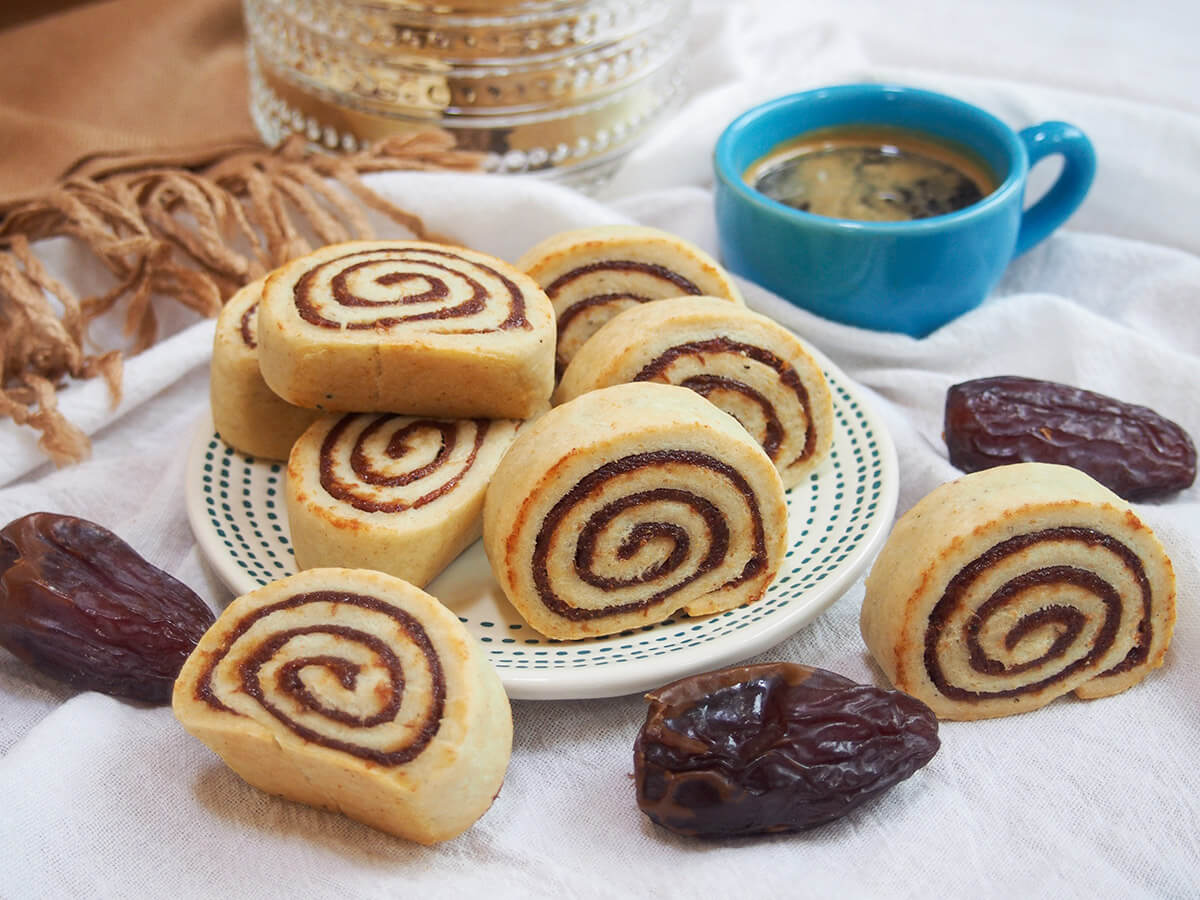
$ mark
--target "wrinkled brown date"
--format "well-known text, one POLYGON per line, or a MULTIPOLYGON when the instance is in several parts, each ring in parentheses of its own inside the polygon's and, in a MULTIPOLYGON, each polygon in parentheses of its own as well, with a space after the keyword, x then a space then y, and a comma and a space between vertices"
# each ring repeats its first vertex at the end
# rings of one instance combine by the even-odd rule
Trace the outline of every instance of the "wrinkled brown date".
POLYGON ((1127 500, 1145 500, 1181 490, 1193 484, 1196 472, 1196 449, 1190 437, 1180 426, 1148 408, 1126 403, 1097 393, 1052 382, 1013 376, 996 376, 952 385, 946 396, 944 431, 950 462, 962 471, 972 472, 1004 464, 1024 462, 1058 463, 1079 469, 1127 500))
POLYGON ((724 669, 683 679, 647 695, 650 705, 645 723, 635 743, 635 773, 638 805, 652 821, 686 836, 725 837, 800 830, 832 821, 905 779, 927 763, 939 748, 937 719, 926 705, 906 694, 857 683, 829 671, 791 663, 773 663, 724 669))
POLYGON ((84 519, 44 512, 25 516, 0 529, 0 645, 42 672, 82 689, 156 703, 169 702, 173 683, 186 658, 215 619, 211 610, 190 588, 143 559, 131 547, 107 529, 84 519))

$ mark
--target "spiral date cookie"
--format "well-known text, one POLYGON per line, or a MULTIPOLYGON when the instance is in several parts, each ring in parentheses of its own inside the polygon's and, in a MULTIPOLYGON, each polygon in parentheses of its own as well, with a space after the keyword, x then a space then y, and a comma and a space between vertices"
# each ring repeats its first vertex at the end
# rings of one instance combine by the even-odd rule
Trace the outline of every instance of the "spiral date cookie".
POLYGON ((290 404, 272 391, 264 381, 259 368, 257 315, 265 279, 259 279, 241 288, 227 302, 216 322, 211 369, 210 396, 214 428, 226 443, 249 455, 270 459, 286 459, 295 440, 320 413, 290 404))
POLYGON ((676 236, 653 228, 614 225, 579 229, 558 233, 529 249, 515 264, 542 285, 553 304, 557 325, 556 371, 560 376, 583 343, 604 323, 623 310, 650 301, 687 295, 720 297, 742 305, 741 293, 727 272, 704 251, 676 236))
POLYGON ((173 707, 178 720, 252 786, 302 803, 338 811, 378 829, 427 845, 463 833, 489 808, 503 781, 511 751, 512 713, 498 677, 456 617, 434 598, 403 581, 381 573, 344 569, 315 569, 283 579, 234 600, 209 630, 185 664, 174 688, 173 707))
POLYGON ((493 570, 510 602, 535 630, 554 638, 583 638, 662 621, 680 609, 690 615, 705 615, 759 599, 779 569, 787 544, 787 514, 782 483, 768 456, 736 421, 690 390, 672 385, 633 383, 592 391, 547 413, 522 431, 501 463, 484 502, 484 546, 493 570))
POLYGON ((288 517, 297 565, 302 569, 336 565, 374 569, 392 574, 423 588, 481 534, 481 514, 486 488, 520 424, 517 420, 441 420, 366 413, 323 417, 312 425, 296 443, 289 458, 286 485, 288 517))
POLYGON ((553 387, 554 322, 551 304, 535 282, 503 261, 479 252, 431 243, 365 241, 328 246, 283 266, 267 278, 259 321, 261 372, 272 390, 296 405, 332 411, 381 412, 454 418, 526 418, 546 404, 553 387))
POLYGON ((938 487, 899 519, 867 579, 861 617, 862 634, 873 656, 896 687, 923 700, 943 719, 979 719, 1035 710, 1068 691, 1087 699, 1123 692, 1162 664, 1175 621, 1175 575, 1163 547, 1129 504, 1082 472, 1066 466, 1026 462, 984 470, 938 487))
POLYGON ((690 388, 735 417, 758 441, 779 470, 786 489, 797 485, 825 459, 833 445, 833 399, 820 366, 797 336, 765 316, 713 297, 681 297, 633 307, 614 317, 585 342, 567 368, 553 399, 560 403, 596 388, 633 381, 665 382, 690 388))

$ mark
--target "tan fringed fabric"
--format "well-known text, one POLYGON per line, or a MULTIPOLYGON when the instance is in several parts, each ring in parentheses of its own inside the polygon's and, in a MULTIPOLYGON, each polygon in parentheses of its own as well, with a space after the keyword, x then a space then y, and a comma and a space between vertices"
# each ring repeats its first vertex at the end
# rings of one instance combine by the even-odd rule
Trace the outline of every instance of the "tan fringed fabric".
POLYGON ((207 141, 256 138, 249 110, 241 0, 99 0, 95 2, 4 0, 0 4, 17 24, 0 33, 0 202, 38 197, 78 158, 103 150, 155 155, 165 148, 192 147, 207 141), (25 5, 24 21, 16 16, 25 5))
POLYGON ((365 208, 383 213, 421 239, 448 240, 429 232, 419 218, 370 191, 359 177, 365 173, 395 170, 475 170, 482 163, 480 155, 453 149, 453 138, 439 130, 385 139, 366 151, 342 157, 311 151, 297 138, 272 151, 244 141, 155 155, 143 153, 90 155, 72 167, 65 178, 41 196, 0 206, 0 414, 41 431, 40 445, 59 466, 85 457, 89 450, 88 437, 57 410, 56 389, 69 378, 105 377, 117 403, 120 395, 122 351, 89 345, 87 324, 124 302, 124 328, 133 354, 148 348, 157 338, 157 304, 176 301, 202 314, 213 315, 239 286, 317 245, 373 236, 365 208), (80 299, 70 287, 53 279, 31 248, 31 241, 66 235, 90 251, 114 275, 115 285, 103 295, 80 299))

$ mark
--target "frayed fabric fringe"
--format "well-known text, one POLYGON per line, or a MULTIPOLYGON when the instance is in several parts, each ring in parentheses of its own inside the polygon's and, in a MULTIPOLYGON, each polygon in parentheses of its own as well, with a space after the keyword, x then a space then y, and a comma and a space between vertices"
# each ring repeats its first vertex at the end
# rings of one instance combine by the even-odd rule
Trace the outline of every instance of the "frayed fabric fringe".
POLYGON ((41 432, 39 445, 58 466, 80 461, 90 453, 89 437, 58 410, 57 390, 73 379, 104 377, 115 405, 120 402, 123 358, 151 347, 157 336, 157 305, 174 302, 211 317, 240 286, 316 246, 374 236, 365 211, 375 209, 411 232, 416 239, 452 242, 427 230, 422 220, 371 191, 360 178, 367 173, 402 170, 479 170, 483 156, 455 149, 452 135, 435 130, 388 138, 359 153, 337 156, 313 150, 298 136, 273 149, 243 141, 152 156, 95 155, 79 161, 48 193, 0 207, 0 414, 41 432), (64 236, 87 248, 116 279, 115 285, 103 295, 81 298, 67 285, 52 277, 31 246, 34 241, 64 236), (123 349, 96 347, 88 336, 89 323, 123 303, 124 330, 129 346, 123 349))

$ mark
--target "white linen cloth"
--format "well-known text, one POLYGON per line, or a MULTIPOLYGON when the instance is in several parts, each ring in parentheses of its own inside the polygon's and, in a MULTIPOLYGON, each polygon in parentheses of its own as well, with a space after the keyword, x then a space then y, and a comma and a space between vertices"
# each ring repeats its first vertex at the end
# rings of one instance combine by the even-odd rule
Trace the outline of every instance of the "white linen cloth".
MULTIPOLYGON (((1200 889, 1200 802, 1195 749, 1200 742, 1199 486, 1139 510, 1172 555, 1179 579, 1178 627, 1164 667, 1121 696, 1090 702, 1064 698, 1035 713, 985 722, 942 723, 942 750, 919 774, 838 822, 802 834, 712 842, 686 841, 651 825, 633 803, 632 742, 645 714, 642 698, 514 703, 515 743, 507 782, 492 809, 462 837, 429 850, 399 841, 338 816, 266 796, 245 785, 177 724, 169 711, 72 691, 0 654, 0 897, 335 897, 454 896, 526 897, 1195 896, 1200 889)), ((1007 373, 1059 380, 1151 406, 1200 437, 1200 331, 1194 306, 1200 290, 1200 58, 1194 50, 1200 16, 1191 0, 964 3, 954 0, 893 4, 867 0, 727 3, 697 0, 690 49, 694 85, 689 103, 635 154, 599 201, 549 186, 485 177, 387 175, 371 183, 465 243, 510 259, 547 234, 578 225, 635 221, 672 230, 716 252, 708 154, 723 124, 752 103, 793 90, 856 80, 891 80, 951 92, 988 108, 1017 128, 1049 117, 1071 121, 1093 136, 1101 166, 1090 197, 1066 228, 1017 261, 987 303, 923 340, 858 330, 823 321, 745 283, 749 304, 789 325, 868 389, 900 451, 900 512, 953 476, 940 435, 945 388, 964 378, 1007 373)), ((0 524, 37 509, 81 515, 111 527, 151 561, 181 577, 219 610, 231 597, 200 560, 184 512, 184 459, 192 426, 205 410, 211 324, 178 319, 169 338, 127 366, 125 403, 113 413, 100 383, 72 387, 62 398, 65 411, 94 435, 93 458, 57 472, 40 461, 28 435, 6 423, 0 431, 0 524)), ((858 634, 861 581, 817 621, 760 658, 805 661, 863 681, 879 679, 858 634)), ((81 275, 68 250, 48 248, 60 276, 81 275)))

